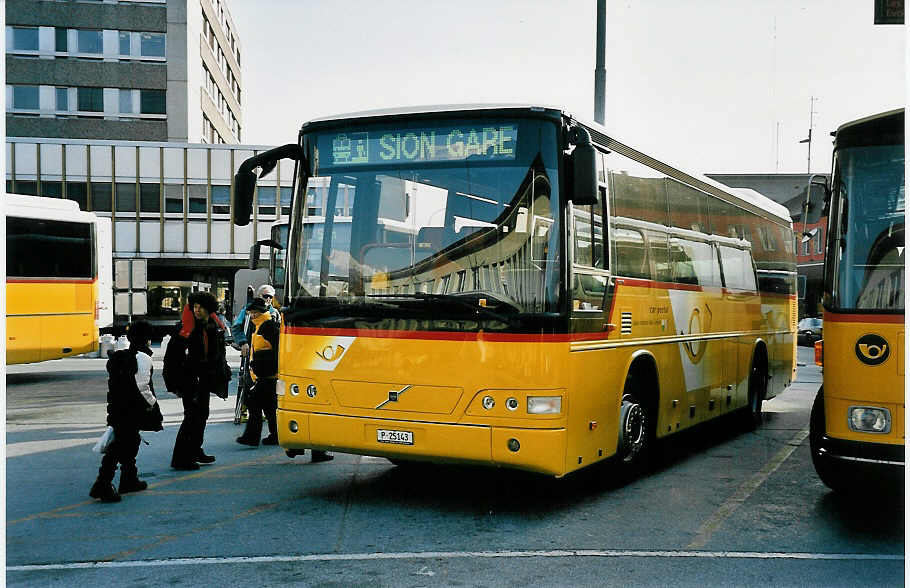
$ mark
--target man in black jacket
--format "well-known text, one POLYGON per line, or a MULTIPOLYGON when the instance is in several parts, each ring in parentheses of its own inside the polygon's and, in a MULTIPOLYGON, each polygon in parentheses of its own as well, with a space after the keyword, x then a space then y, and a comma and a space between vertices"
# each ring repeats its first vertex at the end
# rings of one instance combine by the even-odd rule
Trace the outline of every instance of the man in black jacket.
POLYGON ((222 398, 227 398, 227 384, 231 376, 225 354, 225 326, 216 314, 217 301, 210 292, 193 292, 183 312, 179 333, 170 340, 165 355, 163 376, 168 390, 181 397, 184 409, 184 418, 177 435, 170 466, 179 470, 199 470, 199 463, 213 463, 216 457, 204 453, 202 448, 206 423, 209 413, 209 395, 213 393, 222 398))
POLYGON ((258 297, 252 300, 245 309, 250 318, 252 329, 250 340, 252 353, 250 359, 250 376, 254 384, 248 395, 246 402, 249 410, 249 416, 244 434, 236 439, 238 443, 253 446, 259 446, 264 412, 269 427, 270 435, 261 441, 266 445, 277 445, 277 429, 276 418, 277 400, 275 391, 278 362, 277 356, 279 332, 278 324, 272 319, 268 309, 269 305, 264 298, 258 297))

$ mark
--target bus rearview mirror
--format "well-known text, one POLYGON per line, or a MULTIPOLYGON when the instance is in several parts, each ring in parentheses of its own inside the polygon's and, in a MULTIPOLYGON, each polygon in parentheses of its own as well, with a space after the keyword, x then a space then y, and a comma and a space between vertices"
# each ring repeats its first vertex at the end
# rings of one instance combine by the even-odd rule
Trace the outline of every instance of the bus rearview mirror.
POLYGON ((245 226, 249 224, 252 211, 252 205, 253 195, 256 185, 256 174, 252 171, 246 171, 242 170, 235 174, 234 185, 234 199, 233 203, 234 217, 234 223, 239 226, 245 226))
POLYGON ((816 174, 811 176, 807 189, 807 193, 803 208, 803 217, 804 225, 813 224, 817 223, 822 216, 830 190, 825 176, 816 174))
POLYGON ((573 130, 573 136, 575 147, 571 155, 573 172, 573 187, 572 202, 577 205, 596 205, 598 201, 597 168, 596 162, 597 152, 590 140, 590 136, 584 128, 576 126, 573 130))

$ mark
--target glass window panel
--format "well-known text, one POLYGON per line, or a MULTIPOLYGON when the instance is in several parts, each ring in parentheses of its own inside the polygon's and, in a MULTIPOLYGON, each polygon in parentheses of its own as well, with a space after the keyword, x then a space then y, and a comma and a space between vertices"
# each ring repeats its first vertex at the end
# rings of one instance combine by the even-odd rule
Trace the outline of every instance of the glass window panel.
POLYGON ((77 42, 78 52, 83 53, 101 54, 103 51, 103 38, 101 30, 78 30, 77 35, 77 42))
POLYGON ((166 114, 165 91, 161 90, 140 90, 140 112, 143 114, 166 114))
POLYGON ((196 184, 191 184, 187 186, 188 190, 189 203, 188 210, 189 213, 201 213, 203 214, 207 212, 207 198, 206 193, 207 189, 206 185, 196 184))
POLYGON ((644 278, 650 278, 650 270, 643 234, 636 230, 614 227, 611 233, 611 242, 613 246, 613 275, 644 278))
POLYGON ((65 28, 59 28, 55 28, 55 51, 60 52, 68 52, 68 30, 65 28))
POLYGON ((142 56, 149 57, 165 57, 165 33, 141 33, 140 51, 142 56))
POLYGON ((182 213, 183 211, 184 193, 182 184, 165 184, 165 212, 172 213, 182 213))
POLYGON ((609 171, 611 212, 612 216, 638 219, 668 226, 667 195, 664 175, 618 153, 612 153, 604 157, 609 171))
POLYGON ((13 48, 16 50, 33 50, 37 51, 39 48, 39 36, 37 27, 13 27, 13 48))
POLYGON ((103 88, 97 88, 81 87, 77 89, 77 105, 79 111, 88 112, 103 112, 103 88))
POLYGON ((129 56, 131 53, 131 34, 128 32, 119 32, 119 54, 125 56, 129 56))
POLYGON ((39 87, 28 85, 15 85, 13 88, 13 107, 16 109, 26 109, 35 110, 39 109, 39 87))
POLYGON ((706 221, 707 217, 707 195, 691 187, 674 180, 668 178, 667 183, 671 226, 706 233, 708 225, 706 221))
POLYGON ((62 182, 58 181, 41 181, 41 194, 43 197, 62 198, 62 182))
POLYGON ((276 203, 277 191, 276 186, 259 186, 257 190, 258 194, 257 198, 260 205, 272 205, 276 203))
POLYGON ((133 113, 133 104, 132 95, 133 91, 129 89, 119 89, 119 113, 133 113))
POLYGON ((226 185, 211 185, 211 191, 212 203, 215 204, 230 205, 230 186, 226 185))
POLYGON ((140 183, 140 212, 160 212, 160 185, 157 183, 140 183))
POLYGON ((136 185, 132 183, 116 183, 116 212, 136 212, 136 185))
POLYGON ((79 205, 80 209, 85 210, 87 209, 87 187, 85 182, 66 182, 66 196, 68 200, 76 201, 79 205))
POLYGON ((25 277, 48 277, 89 278, 93 277, 93 243, 91 239, 92 224, 50 220, 16 218, 7 223, 7 273, 12 276, 25 277))
POLYGON ((68 98, 68 88, 55 88, 56 110, 61 111, 69 111, 68 98))
POLYGON ((93 211, 110 212, 112 209, 112 185, 108 182, 91 182, 91 199, 93 211))
POLYGON ((37 181, 29 181, 17 180, 15 183, 15 193, 19 194, 30 195, 37 195, 37 181))

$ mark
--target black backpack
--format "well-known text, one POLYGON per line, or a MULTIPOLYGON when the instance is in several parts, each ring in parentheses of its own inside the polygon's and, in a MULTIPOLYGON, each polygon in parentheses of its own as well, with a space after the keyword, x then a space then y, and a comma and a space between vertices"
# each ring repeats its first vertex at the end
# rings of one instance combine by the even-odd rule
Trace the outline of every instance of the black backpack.
POLYGON ((122 425, 131 425, 143 431, 161 431, 163 418, 158 402, 150 407, 138 390, 135 379, 138 368, 135 349, 129 349, 109 352, 109 358, 106 367, 109 375, 108 384, 108 422, 111 426, 122 425))

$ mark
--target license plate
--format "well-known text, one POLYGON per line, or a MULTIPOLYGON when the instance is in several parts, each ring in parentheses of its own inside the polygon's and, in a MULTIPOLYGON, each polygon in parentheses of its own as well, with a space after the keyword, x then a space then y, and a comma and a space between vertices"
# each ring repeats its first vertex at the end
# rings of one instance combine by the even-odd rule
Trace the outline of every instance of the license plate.
POLYGON ((409 445, 413 445, 413 432, 407 431, 377 429, 377 441, 381 443, 404 444, 409 445))

